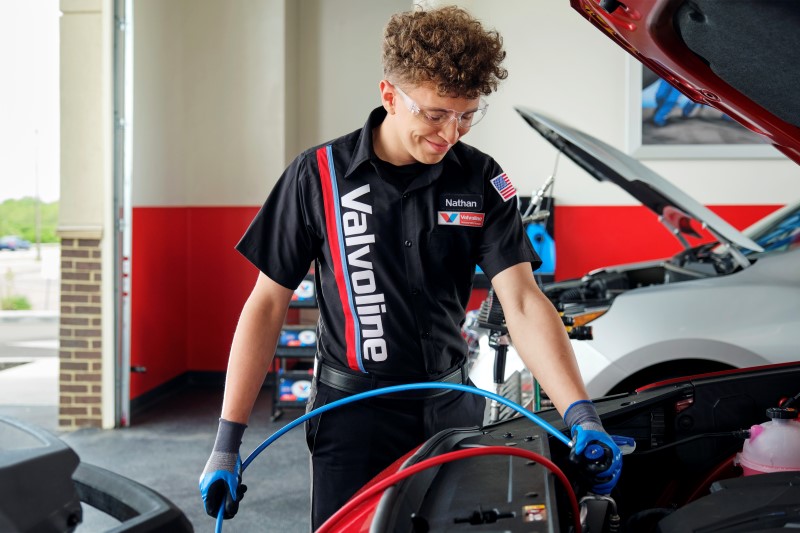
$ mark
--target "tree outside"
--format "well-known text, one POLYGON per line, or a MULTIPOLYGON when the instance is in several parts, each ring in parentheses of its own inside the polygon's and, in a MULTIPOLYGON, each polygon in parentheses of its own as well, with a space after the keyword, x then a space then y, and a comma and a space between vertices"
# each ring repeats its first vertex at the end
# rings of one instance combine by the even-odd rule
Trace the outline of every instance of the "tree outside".
POLYGON ((9 199, 0 203, 0 236, 16 235, 32 243, 38 242, 45 243, 58 243, 57 230, 59 204, 57 201, 48 203, 38 202, 35 198, 26 197, 19 199, 9 199), (40 234, 37 240, 37 219, 40 234))

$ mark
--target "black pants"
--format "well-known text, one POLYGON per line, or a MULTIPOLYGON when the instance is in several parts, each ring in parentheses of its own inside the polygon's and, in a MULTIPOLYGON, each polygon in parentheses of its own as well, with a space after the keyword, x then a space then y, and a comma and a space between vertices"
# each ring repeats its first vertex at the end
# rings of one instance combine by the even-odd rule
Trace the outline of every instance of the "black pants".
MULTIPOLYGON (((435 434, 447 428, 482 426, 486 402, 485 397, 459 391, 451 391, 444 395, 428 399, 397 399, 376 397, 354 402, 324 413, 307 421, 305 427, 308 446, 311 453, 311 484, 312 528, 316 530, 363 486, 388 466, 435 434)), ((307 410, 314 409, 350 395, 314 380, 307 410)))

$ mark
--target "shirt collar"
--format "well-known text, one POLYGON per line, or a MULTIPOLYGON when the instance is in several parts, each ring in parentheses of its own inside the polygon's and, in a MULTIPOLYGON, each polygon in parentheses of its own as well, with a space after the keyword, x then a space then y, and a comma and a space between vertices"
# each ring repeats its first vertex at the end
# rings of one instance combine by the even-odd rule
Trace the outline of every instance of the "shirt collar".
MULTIPOLYGON (((375 156, 372 135, 372 130, 378 126, 385 118, 387 113, 384 107, 376 107, 370 114, 365 124, 362 128, 349 166, 343 177, 348 178, 359 166, 368 161, 375 156)), ((454 163, 462 167, 461 162, 452 147, 446 154, 442 161, 433 166, 442 166, 445 161, 454 163)), ((442 171, 438 171, 437 176, 442 171)))

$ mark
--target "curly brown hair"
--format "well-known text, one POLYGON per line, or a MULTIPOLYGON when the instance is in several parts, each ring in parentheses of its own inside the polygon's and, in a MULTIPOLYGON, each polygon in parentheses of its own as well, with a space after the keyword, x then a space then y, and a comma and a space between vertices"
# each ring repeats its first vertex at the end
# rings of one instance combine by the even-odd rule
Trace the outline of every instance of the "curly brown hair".
POLYGON ((508 71, 500 65, 507 53, 502 48, 502 39, 497 31, 484 29, 479 21, 462 8, 453 5, 430 10, 418 10, 394 14, 385 27, 382 49, 382 59, 385 78, 394 83, 406 83, 416 85, 429 82, 435 85, 440 95, 473 98, 490 94, 497 89, 499 82, 507 77, 508 71))

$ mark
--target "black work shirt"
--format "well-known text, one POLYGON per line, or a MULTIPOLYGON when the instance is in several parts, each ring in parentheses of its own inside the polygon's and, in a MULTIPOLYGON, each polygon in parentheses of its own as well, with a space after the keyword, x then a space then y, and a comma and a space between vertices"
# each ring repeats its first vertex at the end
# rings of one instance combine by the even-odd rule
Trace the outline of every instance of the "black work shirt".
POLYGON ((332 365, 394 381, 419 380, 438 375, 464 362, 467 350, 461 331, 477 263, 490 279, 508 267, 528 261, 536 270, 541 262, 525 236, 515 196, 503 198, 491 181, 504 173, 491 157, 458 141, 438 164, 421 166, 418 176, 390 184, 373 150, 372 133, 387 115, 383 108, 374 109, 364 127, 322 146, 306 150, 288 166, 236 248, 262 272, 285 288, 296 289, 313 262, 320 314, 318 326, 318 356, 332 365))

